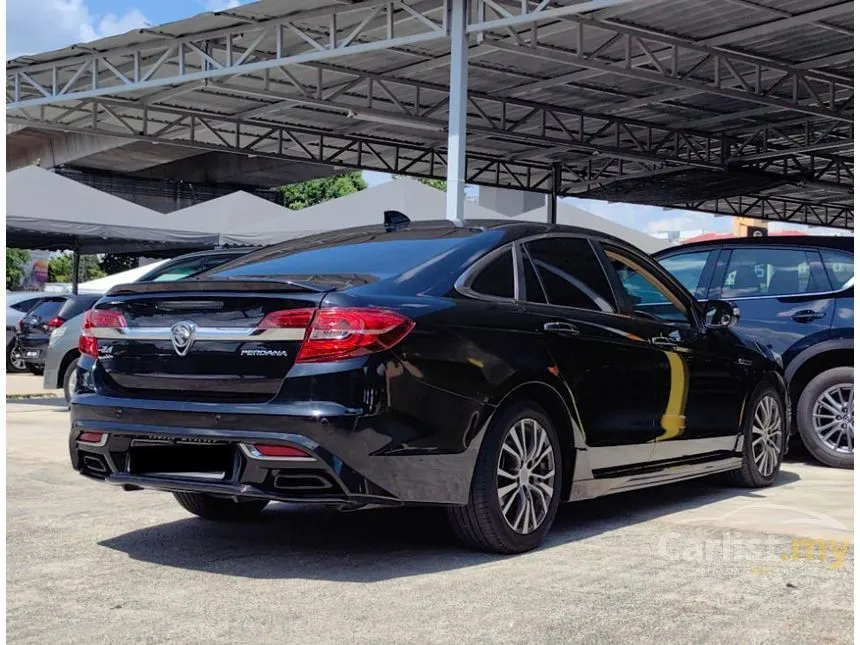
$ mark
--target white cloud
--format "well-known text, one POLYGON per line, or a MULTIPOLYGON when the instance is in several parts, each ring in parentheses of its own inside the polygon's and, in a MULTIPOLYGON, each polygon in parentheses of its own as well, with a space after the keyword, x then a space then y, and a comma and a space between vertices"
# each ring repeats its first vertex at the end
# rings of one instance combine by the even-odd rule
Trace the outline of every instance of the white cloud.
POLYGON ((221 11, 237 7, 241 4, 240 0, 203 0, 203 3, 207 11, 221 11))
POLYGON ((85 0, 38 0, 38 4, 30 0, 8 0, 6 7, 7 29, 7 60, 22 55, 42 52, 121 33, 150 25, 139 9, 131 9, 120 16, 112 13, 101 16, 91 14, 85 0))

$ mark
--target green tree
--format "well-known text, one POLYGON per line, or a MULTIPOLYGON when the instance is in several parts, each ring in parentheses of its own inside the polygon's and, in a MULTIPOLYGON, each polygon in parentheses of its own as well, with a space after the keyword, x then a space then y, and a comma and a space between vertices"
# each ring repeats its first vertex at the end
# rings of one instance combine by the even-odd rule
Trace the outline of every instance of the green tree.
POLYGON ((132 269, 138 266, 138 257, 130 255, 105 254, 99 261, 99 268, 103 271, 105 275, 111 275, 132 269))
MULTIPOLYGON (((71 252, 64 252, 51 257, 48 262, 48 282, 61 282, 72 283, 73 254, 71 252)), ((99 265, 98 258, 92 255, 81 255, 80 262, 79 278, 81 282, 96 279, 106 275, 99 265)))
POLYGON ((9 289, 19 286, 24 277, 24 270, 25 266, 30 259, 30 252, 20 249, 6 248, 6 288, 9 289))
POLYGON ((282 192, 284 206, 292 210, 299 210, 332 199, 344 196, 367 188, 367 183, 363 178, 361 172, 357 171, 283 186, 278 189, 282 192))
MULTIPOLYGON (((423 184, 442 191, 447 191, 447 184, 446 180, 439 179, 425 178, 421 178, 416 180, 423 184)), ((391 175, 392 179, 395 180, 404 178, 404 175, 391 175)))

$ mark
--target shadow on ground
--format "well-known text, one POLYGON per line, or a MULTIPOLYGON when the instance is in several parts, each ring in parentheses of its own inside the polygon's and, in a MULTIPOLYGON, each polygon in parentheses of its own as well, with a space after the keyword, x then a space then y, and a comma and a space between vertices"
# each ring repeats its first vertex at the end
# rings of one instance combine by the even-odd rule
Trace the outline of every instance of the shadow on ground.
POLYGON ((6 398, 7 412, 13 411, 9 409, 10 405, 14 406, 14 412, 19 412, 34 411, 48 409, 55 409, 64 411, 68 411, 68 404, 63 396, 16 397, 12 396, 6 398))
MULTIPOLYGON (((257 579, 285 579, 294 578, 354 582, 369 582, 462 568, 496 561, 500 556, 472 552, 461 547, 447 527, 444 510, 432 508, 406 508, 340 513, 295 505, 273 504, 256 522, 243 524, 219 524, 191 518, 141 529, 100 542, 102 546, 125 553, 133 559, 174 567, 257 579)), ((712 478, 562 505, 544 548, 565 544, 688 509, 739 496, 755 499, 762 495, 755 491, 728 487, 712 478)), ((774 485, 785 485, 797 480, 797 474, 782 472, 774 485)))

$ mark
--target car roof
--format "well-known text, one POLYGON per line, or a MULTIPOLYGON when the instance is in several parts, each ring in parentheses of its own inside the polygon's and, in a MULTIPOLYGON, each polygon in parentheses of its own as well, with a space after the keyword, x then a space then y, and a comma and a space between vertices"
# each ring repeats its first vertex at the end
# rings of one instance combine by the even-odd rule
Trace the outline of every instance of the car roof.
POLYGON ((752 246, 826 248, 839 250, 853 253, 853 237, 843 236, 819 236, 787 235, 785 236, 746 237, 728 238, 688 243, 670 247, 653 254, 657 256, 665 256, 692 249, 707 249, 729 247, 741 247, 752 246))

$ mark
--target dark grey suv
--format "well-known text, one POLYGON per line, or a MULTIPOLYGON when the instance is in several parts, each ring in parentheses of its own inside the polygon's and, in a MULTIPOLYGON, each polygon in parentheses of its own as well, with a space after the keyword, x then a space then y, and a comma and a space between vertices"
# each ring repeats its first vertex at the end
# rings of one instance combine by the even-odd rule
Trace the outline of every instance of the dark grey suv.
POLYGON ((700 300, 719 299, 734 301, 741 312, 735 331, 757 341, 781 356, 789 383, 796 429, 811 454, 822 463, 835 467, 853 468, 853 237, 781 236, 758 238, 739 238, 683 245, 658 252, 655 258, 700 300))

